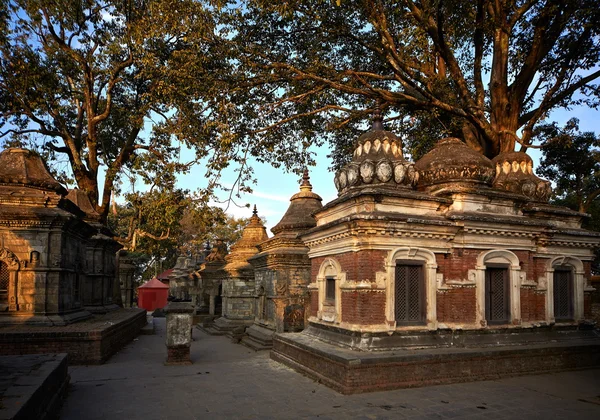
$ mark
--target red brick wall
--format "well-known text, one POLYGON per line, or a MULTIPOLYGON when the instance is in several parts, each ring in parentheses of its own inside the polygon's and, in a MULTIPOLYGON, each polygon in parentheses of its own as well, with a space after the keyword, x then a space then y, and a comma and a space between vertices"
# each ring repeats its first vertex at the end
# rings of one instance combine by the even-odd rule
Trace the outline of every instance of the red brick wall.
POLYGON ((384 292, 380 291, 342 291, 342 321, 354 324, 380 324, 385 323, 386 319, 385 314, 386 297, 384 292))
POLYGON ((439 322, 446 323, 476 323, 476 295, 474 286, 466 288, 462 287, 443 291, 437 293, 437 318, 439 322))
POLYGON ((532 288, 522 288, 520 297, 521 301, 521 318, 523 322, 545 321, 545 292, 539 292, 532 288))
POLYGON ((478 255, 484 251, 480 250, 463 249, 459 250, 455 249, 452 254, 436 254, 436 256, 438 267, 438 273, 442 273, 445 280, 455 280, 466 279, 468 276, 468 270, 475 268, 478 255))
POLYGON ((315 282, 319 272, 322 262, 328 258, 332 258, 338 261, 341 267, 342 271, 346 273, 346 281, 358 281, 369 280, 375 283, 375 273, 385 271, 385 258, 387 255, 387 251, 379 250, 362 250, 364 251, 351 252, 335 255, 328 257, 319 257, 311 259, 311 280, 315 282))

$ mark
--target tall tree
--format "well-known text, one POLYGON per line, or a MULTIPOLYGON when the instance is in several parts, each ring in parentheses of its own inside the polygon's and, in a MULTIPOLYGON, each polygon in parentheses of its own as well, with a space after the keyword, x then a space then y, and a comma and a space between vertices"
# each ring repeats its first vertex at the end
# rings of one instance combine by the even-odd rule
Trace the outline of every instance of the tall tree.
POLYGON ((237 89, 227 92, 227 98, 237 104, 237 119, 234 111, 227 109, 229 121, 239 121, 235 131, 256 139, 254 144, 275 148, 279 147, 300 148, 304 143, 327 138, 341 148, 355 135, 358 122, 370 114, 377 103, 389 109, 390 123, 407 121, 416 112, 423 111, 447 133, 460 135, 469 145, 490 157, 515 149, 518 142, 526 149, 532 142, 533 128, 553 109, 574 104, 598 105, 600 9, 593 0, 346 0, 334 1, 286 0, 280 1, 246 0, 241 7, 231 8, 224 23, 230 27, 240 71, 231 75, 229 83, 237 89))
MULTIPOLYGON (((106 219, 111 195, 116 187, 121 173, 128 166, 144 174, 151 170, 162 172, 187 170, 188 166, 178 162, 178 150, 165 130, 170 124, 179 87, 212 65, 207 57, 219 56, 210 52, 219 45, 212 16, 202 3, 191 0, 11 0, 2 2, 0 17, 3 30, 0 39, 0 138, 23 142, 25 136, 49 149, 54 157, 67 156, 76 184, 88 194, 97 211, 106 219)), ((179 139, 190 147, 197 139, 179 139)))
POLYGON ((535 135, 539 141, 543 143, 542 150, 543 155, 537 172, 555 184, 554 192, 556 200, 582 212, 589 212, 593 207, 597 208, 600 200, 600 138, 592 132, 579 132, 578 119, 571 119, 563 128, 559 127, 556 123, 543 125, 536 129, 535 135))

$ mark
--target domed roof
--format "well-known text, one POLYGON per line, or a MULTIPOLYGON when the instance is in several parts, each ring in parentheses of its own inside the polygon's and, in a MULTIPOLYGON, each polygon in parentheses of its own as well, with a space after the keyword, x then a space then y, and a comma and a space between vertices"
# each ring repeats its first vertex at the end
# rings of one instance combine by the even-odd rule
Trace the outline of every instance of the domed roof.
POLYGON ((43 190, 56 192, 61 195, 66 195, 67 191, 49 172, 45 164, 37 153, 29 150, 18 148, 9 148, 0 153, 0 184, 9 185, 31 187, 43 190))
POLYGON ((374 114, 372 129, 360 136, 356 143, 352 161, 337 172, 334 179, 334 183, 340 195, 353 188, 364 186, 386 185, 396 187, 410 188, 415 181, 416 173, 412 163, 407 162, 402 155, 402 142, 396 135, 391 132, 384 130, 381 115, 379 111, 374 114))
POLYGON ((449 187, 468 188, 484 185, 490 185, 494 175, 494 166, 488 158, 474 150, 457 138, 446 138, 439 141, 432 150, 415 163, 415 167, 419 173, 418 186, 419 190, 426 190, 430 192, 439 192, 449 187))
POLYGON ((535 201, 547 202, 552 192, 550 182, 539 178, 533 172, 533 162, 530 156, 523 152, 507 152, 496 156, 492 161, 496 169, 496 174, 492 187, 521 194, 535 201))
POLYGON ((72 202, 80 208, 84 212, 86 216, 85 218, 94 221, 100 221, 101 217, 92 204, 87 193, 77 188, 72 188, 68 193, 66 198, 72 202))
POLYGON ((309 229, 316 226, 316 221, 312 214, 322 208, 322 198, 312 191, 312 187, 307 169, 305 169, 300 187, 300 191, 292 196, 290 200, 290 204, 282 219, 270 231, 276 235, 283 232, 297 233, 303 230, 309 229))
POLYGON ((243 270, 252 270, 252 266, 248 262, 248 258, 258 253, 258 244, 269 239, 267 234, 266 229, 257 213, 256 205, 254 207, 253 214, 243 231, 242 236, 235 244, 231 246, 231 252, 224 258, 227 262, 224 269, 231 274, 235 274, 243 270))

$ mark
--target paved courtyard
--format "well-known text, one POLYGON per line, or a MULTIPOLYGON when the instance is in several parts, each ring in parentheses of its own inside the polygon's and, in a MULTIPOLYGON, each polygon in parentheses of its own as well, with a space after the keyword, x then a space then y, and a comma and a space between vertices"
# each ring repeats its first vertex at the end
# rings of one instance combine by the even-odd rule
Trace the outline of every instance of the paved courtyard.
POLYGON ((268 352, 256 353, 223 337, 209 336, 195 329, 191 353, 194 364, 190 366, 165 366, 165 319, 155 319, 156 335, 141 336, 110 359, 106 364, 98 366, 77 366, 70 368, 71 382, 69 393, 61 414, 62 420, 125 419, 285 419, 297 418, 342 419, 436 419, 457 418, 480 419, 600 419, 600 370, 592 370, 522 377, 490 381, 429 387, 344 396, 269 359, 268 352))

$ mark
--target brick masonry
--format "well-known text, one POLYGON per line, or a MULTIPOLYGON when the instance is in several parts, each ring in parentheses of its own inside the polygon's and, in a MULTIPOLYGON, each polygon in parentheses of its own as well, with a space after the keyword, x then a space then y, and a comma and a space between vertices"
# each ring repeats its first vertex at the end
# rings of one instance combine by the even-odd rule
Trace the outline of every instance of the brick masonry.
POLYGON ((271 358, 285 364, 306 375, 321 382, 343 394, 348 394, 460 382, 466 382, 545 372, 556 372, 566 370, 600 366, 600 344, 563 344, 543 347, 535 346, 505 347, 481 349, 468 349, 458 352, 430 351, 424 350, 408 355, 395 355, 388 353, 374 356, 363 352, 347 352, 341 355, 329 348, 311 347, 300 342, 277 335, 274 339, 274 344, 271 358))
POLYGON ((476 296, 474 287, 461 287, 437 292, 437 318, 439 322, 446 323, 474 323, 476 319, 476 296))
POLYGON ((342 294, 342 321, 346 323, 367 325, 372 324, 383 324, 386 320, 385 314, 386 298, 384 291, 344 291, 342 294))
POLYGON ((0 328, 0 355, 13 355, 51 353, 69 353, 69 364, 100 364, 105 362, 108 358, 138 335, 141 328, 147 323, 145 310, 137 309, 117 310, 105 315, 98 315, 91 319, 63 327, 55 326, 50 327, 20 326, 4 327, 0 328))

